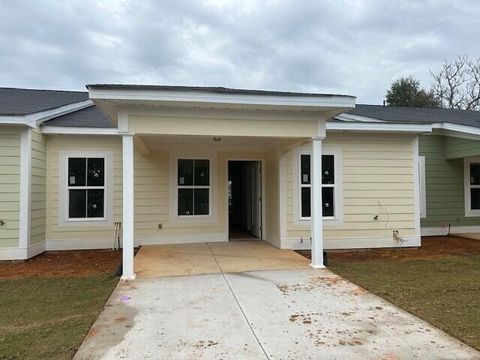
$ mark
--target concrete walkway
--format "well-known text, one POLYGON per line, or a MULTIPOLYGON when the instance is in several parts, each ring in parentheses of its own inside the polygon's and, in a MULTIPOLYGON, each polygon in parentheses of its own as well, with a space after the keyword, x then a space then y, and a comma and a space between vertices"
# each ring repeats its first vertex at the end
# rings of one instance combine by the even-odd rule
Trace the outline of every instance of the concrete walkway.
POLYGON ((138 280, 131 283, 120 283, 114 292, 76 355, 74 359, 480 359, 479 353, 430 325, 326 270, 281 270, 155 278, 138 280))
POLYGON ((247 241, 243 241, 166 245, 156 245, 142 246, 134 259, 137 278, 156 278, 168 276, 175 276, 239 272, 265 270, 309 269, 309 260, 294 251, 276 248, 264 241, 259 240, 247 241))

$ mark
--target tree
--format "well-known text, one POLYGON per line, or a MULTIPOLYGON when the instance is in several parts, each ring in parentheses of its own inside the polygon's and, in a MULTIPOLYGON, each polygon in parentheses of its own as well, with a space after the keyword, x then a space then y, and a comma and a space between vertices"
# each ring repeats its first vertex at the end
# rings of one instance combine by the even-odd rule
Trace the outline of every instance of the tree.
POLYGON ((438 107, 440 104, 432 92, 420 88, 420 82, 410 77, 401 78, 393 82, 390 88, 387 92, 386 99, 388 106, 421 107, 438 107))
POLYGON ((433 80, 432 90, 436 97, 441 103, 441 107, 469 110, 480 110, 480 58, 473 62, 468 55, 460 55, 452 62, 445 61, 441 69, 438 74, 431 73, 433 80))

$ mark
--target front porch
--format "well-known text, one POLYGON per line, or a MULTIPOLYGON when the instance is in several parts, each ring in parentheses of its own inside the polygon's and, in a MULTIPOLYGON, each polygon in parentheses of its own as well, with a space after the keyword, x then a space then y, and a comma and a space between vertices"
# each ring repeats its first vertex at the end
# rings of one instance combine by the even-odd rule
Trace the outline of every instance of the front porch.
MULTIPOLYGON (((123 280, 135 279, 136 274, 133 252, 134 245, 179 244, 192 242, 203 243, 210 241, 225 242, 229 238, 230 195, 228 190, 235 178, 229 175, 229 161, 248 162, 247 173, 239 174, 238 180, 251 176, 246 192, 238 196, 258 205, 249 207, 247 225, 251 234, 281 248, 284 199, 281 162, 284 154, 299 145, 311 144, 311 156, 305 181, 310 189, 301 195, 309 199, 305 217, 311 218, 309 236, 312 252, 311 267, 323 269, 322 176, 322 142, 326 134, 326 121, 354 106, 355 99, 351 96, 273 92, 228 89, 114 85, 88 85, 90 97, 100 109, 112 119, 121 137, 123 274, 123 280)), ((233 262, 231 269, 249 270, 249 265, 233 262)), ((188 274, 190 264, 199 262, 194 255, 184 266, 188 274)), ((216 269, 211 257, 205 265, 206 269, 216 269)), ((232 245, 224 244, 230 253, 232 245)), ((250 270, 258 270, 256 265, 250 270)))
POLYGON ((279 249, 264 241, 258 240, 250 240, 248 241, 218 242, 189 244, 155 245, 142 246, 135 257, 134 264, 137 278, 157 278, 161 277, 245 272, 249 271, 272 270, 305 269, 309 269, 309 261, 304 257, 291 250, 279 249))

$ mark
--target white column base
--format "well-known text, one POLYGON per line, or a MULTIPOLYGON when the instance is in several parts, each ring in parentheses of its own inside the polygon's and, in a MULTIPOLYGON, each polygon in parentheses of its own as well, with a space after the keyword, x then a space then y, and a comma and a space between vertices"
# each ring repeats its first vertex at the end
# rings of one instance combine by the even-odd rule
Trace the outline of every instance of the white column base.
POLYGON ((326 269, 326 266, 322 265, 315 265, 312 263, 310 263, 309 266, 314 269, 326 269))
POLYGON ((122 275, 120 279, 120 281, 124 282, 133 281, 136 279, 136 275, 135 274, 133 275, 122 275))

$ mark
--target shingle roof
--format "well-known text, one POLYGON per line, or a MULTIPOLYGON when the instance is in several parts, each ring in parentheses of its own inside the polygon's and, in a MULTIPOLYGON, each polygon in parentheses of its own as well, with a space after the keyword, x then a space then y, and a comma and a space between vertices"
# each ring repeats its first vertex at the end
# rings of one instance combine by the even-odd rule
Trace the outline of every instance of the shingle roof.
POLYGON ((24 115, 52 109, 66 105, 87 100, 89 99, 88 92, 74 91, 40 90, 12 88, 0 88, 0 115, 24 115))
POLYGON ((93 105, 86 108, 73 112, 58 117, 45 122, 44 125, 48 126, 69 127, 79 127, 102 128, 112 128, 113 125, 110 119, 106 116, 94 105, 93 105))
POLYGON ((391 122, 416 123, 424 123, 426 124, 447 122, 452 124, 465 125, 480 128, 480 111, 470 111, 454 109, 436 108, 421 108, 374 105, 357 104, 355 108, 346 113, 349 114, 373 118, 391 122))
POLYGON ((115 84, 90 84, 86 86, 89 89, 102 89, 125 90, 147 90, 172 91, 195 92, 199 92, 220 93, 224 94, 257 95, 289 96, 294 97, 344 97, 355 98, 354 96, 348 95, 299 92, 278 91, 260 90, 240 89, 221 87, 182 86, 154 85, 115 84))

